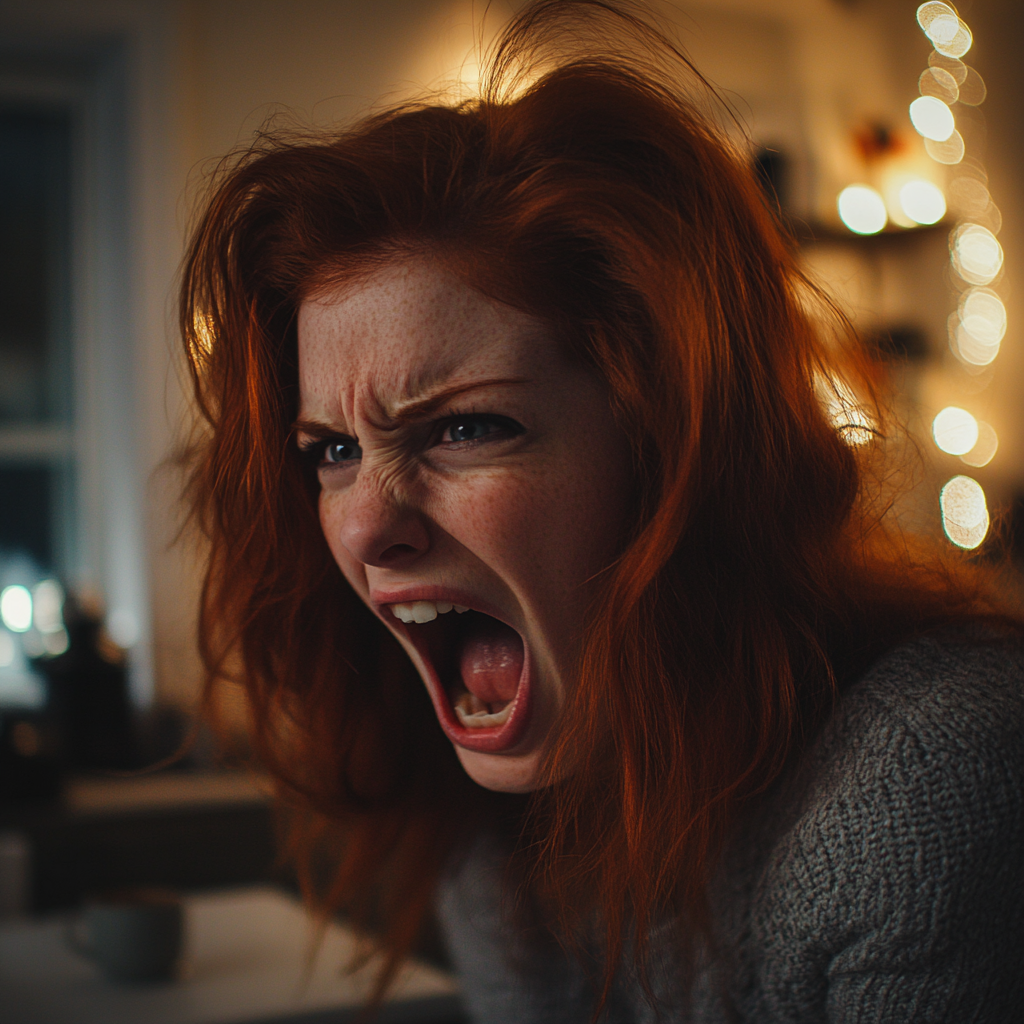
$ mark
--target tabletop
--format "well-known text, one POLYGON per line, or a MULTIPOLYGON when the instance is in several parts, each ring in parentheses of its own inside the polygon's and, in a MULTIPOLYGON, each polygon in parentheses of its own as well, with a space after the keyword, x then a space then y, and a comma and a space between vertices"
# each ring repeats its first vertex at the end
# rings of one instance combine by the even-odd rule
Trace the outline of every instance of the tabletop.
MULTIPOLYGON (((343 970, 356 947, 357 937, 345 927, 331 923, 319 938, 313 921, 295 898, 270 886, 239 890, 195 895, 185 898, 186 942, 179 981, 145 986, 116 985, 104 980, 90 962, 69 948, 64 939, 68 916, 9 922, 0 925, 0 1024, 318 1024, 355 1020, 372 987, 374 960, 353 974, 343 970)), ((450 975, 419 962, 405 964, 378 1020, 387 1024, 437 1023, 462 1020, 457 984, 450 975)))

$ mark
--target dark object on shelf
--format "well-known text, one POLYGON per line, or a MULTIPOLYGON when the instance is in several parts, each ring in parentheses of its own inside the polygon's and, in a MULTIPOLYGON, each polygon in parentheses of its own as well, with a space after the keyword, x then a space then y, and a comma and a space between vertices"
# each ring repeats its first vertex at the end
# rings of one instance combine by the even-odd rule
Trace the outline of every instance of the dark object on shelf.
POLYGON ((868 251, 884 248, 899 251, 899 247, 914 244, 921 239, 930 236, 945 235, 950 229, 950 223, 947 219, 931 225, 921 225, 904 228, 889 222, 884 229, 873 234, 858 234, 840 224, 794 220, 791 224, 795 239, 801 244, 830 243, 854 244, 868 251))
POLYGON ((781 214, 788 208, 789 161, 783 152, 763 147, 754 156, 754 168, 767 198, 770 206, 781 214))
POLYGON ((908 325, 895 325, 888 328, 881 329, 868 335, 865 339, 883 359, 900 359, 910 361, 923 361, 929 356, 929 348, 926 333, 919 328, 908 325))
POLYGON ((40 712, 8 710, 0 716, 0 804, 45 803, 59 798, 62 786, 61 734, 58 724, 51 716, 40 712))
POLYGON ((68 651, 54 658, 38 663, 49 682, 50 695, 49 710, 63 723, 65 765, 74 769, 127 769, 136 767, 138 762, 134 738, 126 669, 122 652, 103 635, 100 620, 86 611, 76 607, 70 599, 65 606, 65 618, 69 639, 68 651))

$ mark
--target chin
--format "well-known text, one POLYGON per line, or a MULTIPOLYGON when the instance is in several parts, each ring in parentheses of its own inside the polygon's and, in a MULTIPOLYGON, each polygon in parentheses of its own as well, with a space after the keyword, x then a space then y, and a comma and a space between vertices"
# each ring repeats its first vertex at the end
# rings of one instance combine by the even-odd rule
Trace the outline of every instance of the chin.
POLYGON ((539 752, 516 755, 491 754, 456 746, 457 753, 465 771, 479 785, 495 792, 516 793, 527 793, 542 787, 541 756, 539 752))

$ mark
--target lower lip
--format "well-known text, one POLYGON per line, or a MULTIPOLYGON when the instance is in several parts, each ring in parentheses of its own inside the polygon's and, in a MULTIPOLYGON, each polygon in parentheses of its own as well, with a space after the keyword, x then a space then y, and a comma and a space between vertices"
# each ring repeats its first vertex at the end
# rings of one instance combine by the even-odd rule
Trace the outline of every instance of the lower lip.
POLYGON ((524 657, 522 673, 509 717, 500 727, 468 728, 459 721, 446 688, 441 683, 431 668, 430 695, 439 721, 448 738, 457 745, 468 750, 486 753, 507 753, 520 742, 529 723, 532 700, 532 666, 529 652, 524 640, 524 657))

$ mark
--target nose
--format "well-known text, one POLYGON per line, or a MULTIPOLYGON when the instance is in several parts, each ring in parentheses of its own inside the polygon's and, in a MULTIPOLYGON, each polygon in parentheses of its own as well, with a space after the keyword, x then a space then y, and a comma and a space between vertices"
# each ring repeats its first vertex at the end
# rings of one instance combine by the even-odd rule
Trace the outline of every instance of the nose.
POLYGON ((424 517, 412 504, 375 481, 360 474, 360 478, 334 509, 326 508, 322 510, 323 525, 328 534, 332 532, 352 557, 364 564, 384 568, 400 568, 416 560, 430 548, 430 535, 424 517))

